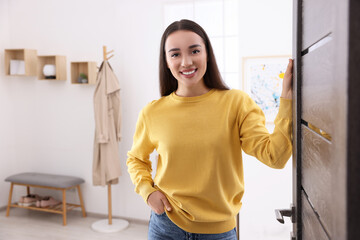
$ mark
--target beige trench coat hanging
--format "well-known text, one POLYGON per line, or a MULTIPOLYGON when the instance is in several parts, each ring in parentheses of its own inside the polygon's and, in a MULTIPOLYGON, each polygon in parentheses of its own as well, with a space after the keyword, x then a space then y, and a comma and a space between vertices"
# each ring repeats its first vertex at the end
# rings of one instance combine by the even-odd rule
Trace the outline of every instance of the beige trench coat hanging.
POLYGON ((118 143, 121 139, 120 131, 121 121, 120 90, 119 82, 107 60, 105 60, 100 67, 97 77, 96 87, 94 95, 95 131, 94 151, 93 162, 93 185, 99 185, 104 186, 107 184, 118 184, 118 178, 121 174, 120 164, 119 147, 118 143))

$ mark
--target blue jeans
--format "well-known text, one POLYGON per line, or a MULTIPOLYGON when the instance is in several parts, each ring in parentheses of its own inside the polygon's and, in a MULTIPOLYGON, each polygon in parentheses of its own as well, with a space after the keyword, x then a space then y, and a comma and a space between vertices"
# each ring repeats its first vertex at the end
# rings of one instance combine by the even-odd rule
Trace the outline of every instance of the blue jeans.
POLYGON ((148 240, 237 240, 236 232, 236 228, 224 233, 214 234, 202 234, 190 233, 183 230, 173 223, 168 217, 165 211, 163 214, 159 215, 152 211, 151 212, 149 225, 148 240))

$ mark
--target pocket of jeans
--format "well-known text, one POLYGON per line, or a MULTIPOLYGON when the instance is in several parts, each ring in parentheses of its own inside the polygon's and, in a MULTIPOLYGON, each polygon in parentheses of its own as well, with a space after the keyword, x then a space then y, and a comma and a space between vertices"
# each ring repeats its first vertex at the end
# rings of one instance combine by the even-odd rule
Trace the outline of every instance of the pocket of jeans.
POLYGON ((166 214, 165 210, 163 213, 159 214, 158 215, 155 211, 154 214, 157 216, 164 216, 162 215, 166 214))

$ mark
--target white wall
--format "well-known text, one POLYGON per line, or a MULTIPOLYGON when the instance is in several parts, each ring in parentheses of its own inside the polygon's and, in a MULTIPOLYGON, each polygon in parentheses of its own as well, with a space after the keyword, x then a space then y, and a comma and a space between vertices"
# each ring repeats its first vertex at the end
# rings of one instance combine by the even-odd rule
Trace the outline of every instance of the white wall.
MULTIPOLYGON (((158 88, 158 54, 163 25, 163 12, 162 3, 167 0, 144 0, 128 1, 106 0, 0 0, 0 91, 0 189, 6 194, 10 186, 2 180, 9 175, 25 171, 33 171, 72 175, 84 178, 86 182, 82 187, 87 212, 107 214, 107 195, 106 188, 92 186, 92 157, 94 130, 93 109, 92 101, 94 86, 74 85, 70 84, 70 61, 96 61, 100 65, 102 58, 102 44, 115 51, 115 57, 109 60, 120 82, 121 88, 123 118, 122 129, 123 140, 120 144, 120 152, 123 175, 119 178, 120 184, 113 186, 113 215, 139 219, 148 220, 150 212, 149 208, 135 192, 126 169, 126 153, 131 147, 138 112, 148 102, 159 97, 158 88), (68 80, 64 82, 40 81, 33 77, 12 77, 4 75, 4 48, 23 48, 38 49, 38 55, 66 55, 68 80)), ((267 239, 288 239, 290 228, 275 222, 274 208, 287 208, 291 200, 291 163, 283 170, 273 170, 246 156, 244 160, 245 176, 245 193, 241 215, 241 239, 267 239)), ((291 21, 291 6, 284 0, 269 1, 262 0, 252 1, 240 0, 241 15, 240 48, 240 56, 261 55, 291 54, 291 21), (257 24, 254 28, 249 24, 257 24)), ((7 205, 7 194, 0 195, 0 207, 7 205)), ((14 196, 15 200, 26 192, 18 186, 14 196)), ((75 193, 69 191, 69 200, 78 201, 75 193)))
MULTIPOLYGON (((84 178, 86 182, 82 187, 87 211, 107 214, 107 188, 92 186, 92 165, 94 130, 93 105, 92 101, 94 86, 76 85, 70 84, 70 61, 95 61, 100 65, 102 58, 102 45, 107 45, 109 50, 114 49, 116 54, 110 61, 120 81, 123 111, 123 140, 120 144, 121 163, 124 175, 119 179, 120 184, 113 186, 113 215, 142 219, 148 219, 150 211, 139 196, 135 194, 125 165, 127 152, 131 147, 138 112, 146 103, 158 97, 158 47, 162 31, 162 12, 161 1, 137 1, 93 0, 89 1, 55 0, 50 1, 40 0, 27 1, 23 0, 1 0, 0 16, 2 20, 1 36, 7 36, 10 40, 1 43, 1 49, 10 48, 23 48, 38 49, 38 55, 65 55, 67 59, 67 81, 40 81, 33 77, 15 77, 5 76, 3 67, 1 67, 1 107, 3 116, 0 120, 1 132, 0 144, 1 150, 0 180, 11 174, 26 171, 34 171, 78 176, 84 178)), ((6 205, 7 201, 6 193, 0 195, 0 206, 6 205)), ((19 198, 25 191, 17 190, 13 199, 19 198)), ((9 185, 1 181, 1 188, 8 192, 9 185)), ((77 200, 76 195, 70 191, 69 199, 77 200)), ((1 51, 2 66, 5 52, 1 51)))
MULTIPOLYGON (((12 157, 15 149, 13 148, 14 136, 12 133, 14 128, 12 125, 12 102, 8 101, 10 100, 9 92, 6 90, 6 86, 3 85, 4 79, 3 77, 4 73, 4 51, 0 51, 0 107, 1 111, 0 124, 0 188, 3 193, 0 197, 0 206, 4 206, 7 201, 5 192, 8 192, 9 186, 3 180, 8 173, 17 165, 16 160, 12 157)), ((8 6, 8 1, 1 1, 0 2, 0 47, 1 49, 5 48, 9 46, 9 39, 8 6)))

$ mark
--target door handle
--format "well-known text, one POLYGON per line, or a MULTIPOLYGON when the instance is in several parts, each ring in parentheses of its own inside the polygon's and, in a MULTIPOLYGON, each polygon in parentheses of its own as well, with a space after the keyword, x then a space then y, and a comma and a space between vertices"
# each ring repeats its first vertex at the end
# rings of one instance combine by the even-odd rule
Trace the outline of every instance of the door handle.
POLYGON ((280 223, 284 224, 284 217, 290 217, 293 224, 295 221, 295 208, 293 204, 291 204, 290 209, 275 209, 275 212, 276 218, 280 223))

